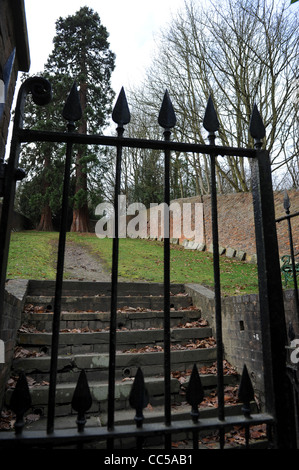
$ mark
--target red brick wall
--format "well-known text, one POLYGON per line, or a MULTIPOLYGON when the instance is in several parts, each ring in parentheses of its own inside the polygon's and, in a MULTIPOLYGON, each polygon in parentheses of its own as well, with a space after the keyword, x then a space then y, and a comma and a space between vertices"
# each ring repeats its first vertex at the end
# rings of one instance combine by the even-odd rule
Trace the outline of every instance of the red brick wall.
MULTIPOLYGON (((252 198, 252 193, 233 193, 235 194, 218 195, 218 214, 219 236, 219 245, 228 248, 228 247, 246 252, 248 256, 256 253, 255 232, 252 198)), ((204 234, 207 250, 212 242, 211 209, 211 200, 210 196, 199 196, 188 199, 180 199, 179 202, 202 202, 204 206, 204 234)), ((280 255, 289 254, 290 247, 289 247, 288 224, 286 220, 276 224, 280 255)), ((274 198, 276 219, 285 215, 283 204, 284 192, 274 192, 274 198)), ((291 219, 294 246, 295 252, 299 252, 299 216, 291 219)), ((290 213, 299 212, 299 191, 293 190, 288 192, 291 204, 290 213)), ((182 237, 179 242, 182 243, 183 239, 182 237)))

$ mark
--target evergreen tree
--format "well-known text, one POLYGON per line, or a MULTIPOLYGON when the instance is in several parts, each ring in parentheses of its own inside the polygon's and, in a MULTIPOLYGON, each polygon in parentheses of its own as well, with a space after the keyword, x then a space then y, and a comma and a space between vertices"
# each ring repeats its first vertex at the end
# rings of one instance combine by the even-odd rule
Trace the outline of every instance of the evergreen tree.
MULTIPOLYGON (((88 7, 83 7, 73 15, 58 19, 56 23, 56 34, 53 40, 54 46, 45 66, 43 76, 49 80, 53 89, 53 100, 51 104, 44 108, 35 109, 29 104, 27 111, 31 128, 53 130, 65 130, 65 124, 61 115, 64 103, 73 83, 77 82, 83 115, 78 124, 78 132, 83 134, 90 133, 100 133, 107 122, 107 117, 111 110, 111 106, 114 94, 110 84, 111 77, 115 62, 115 55, 109 50, 108 32, 101 22, 99 15, 88 7)), ((62 183, 57 174, 62 172, 60 163, 63 158, 63 146, 45 143, 28 146, 23 155, 23 163, 25 160, 32 173, 42 181, 40 194, 32 199, 32 208, 39 201, 41 209, 41 217, 39 228, 47 230, 51 228, 52 211, 57 209, 58 199, 52 195, 59 192, 62 183), (59 187, 53 187, 54 180, 59 187)), ((99 180, 101 172, 105 171, 101 164, 100 150, 92 146, 76 145, 74 149, 75 188, 73 198, 73 221, 71 227, 71 231, 85 232, 89 230, 89 201, 95 202, 95 196, 101 199, 100 190, 102 186, 99 180), (97 172, 97 180, 99 188, 95 187, 95 172, 97 172), (95 194, 90 195, 90 182, 95 194)), ((27 195, 31 192, 29 188, 27 195)))
MULTIPOLYGON (((63 144, 43 142, 33 142, 35 143, 23 144, 20 163, 26 172, 27 177, 18 185, 17 196, 16 202, 19 210, 32 221, 38 230, 47 231, 53 231, 53 218, 60 211, 63 179, 65 149, 63 144)), ((60 83, 56 83, 54 79, 45 72, 38 74, 51 81, 53 92, 53 100, 46 106, 35 106, 30 94, 26 101, 24 122, 25 128, 38 130, 65 131, 65 124, 62 114, 65 98, 65 87, 60 83)), ((22 81, 27 78, 29 74, 23 74, 22 81)))
MULTIPOLYGON (((101 23, 99 15, 88 7, 82 7, 75 15, 64 18, 59 18, 56 24, 56 34, 53 41, 54 45, 53 51, 49 57, 45 68, 48 73, 63 81, 67 76, 78 84, 80 100, 83 113, 78 129, 79 133, 99 133, 106 123, 107 115, 111 110, 111 105, 114 94, 110 84, 111 74, 114 69, 115 57, 109 48, 107 29, 101 23)), ((71 231, 85 232, 89 230, 88 192, 88 172, 92 164, 97 164, 97 154, 94 150, 81 145, 76 147, 76 183, 71 231)))

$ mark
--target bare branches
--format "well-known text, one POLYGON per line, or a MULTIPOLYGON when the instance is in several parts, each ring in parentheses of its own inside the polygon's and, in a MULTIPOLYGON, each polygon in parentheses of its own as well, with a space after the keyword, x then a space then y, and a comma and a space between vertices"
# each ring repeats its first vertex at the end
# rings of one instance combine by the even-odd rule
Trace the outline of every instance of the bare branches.
MULTIPOLYGON (((253 104, 257 103, 266 127, 266 138, 264 144, 271 153, 273 171, 280 168, 282 163, 289 161, 287 155, 295 155, 294 130, 295 121, 294 96, 296 85, 296 65, 298 58, 298 48, 297 33, 298 21, 292 12, 285 6, 277 6, 275 0, 237 0, 218 2, 212 0, 204 7, 196 2, 190 0, 186 2, 185 11, 178 14, 168 29, 162 32, 157 53, 143 86, 142 93, 135 94, 140 107, 149 106, 157 112, 161 94, 161 90, 168 89, 175 107, 178 122, 175 137, 203 143, 207 138, 201 124, 205 106, 209 95, 212 94, 220 124, 218 141, 220 145, 252 146, 253 142, 248 132, 248 126, 253 104)), ((247 191, 250 187, 250 174, 248 162, 242 158, 230 157, 218 163, 219 187, 232 191, 247 191)), ((191 168, 194 176, 194 191, 201 192, 208 187, 204 158, 199 159, 195 156, 181 156, 191 168)))

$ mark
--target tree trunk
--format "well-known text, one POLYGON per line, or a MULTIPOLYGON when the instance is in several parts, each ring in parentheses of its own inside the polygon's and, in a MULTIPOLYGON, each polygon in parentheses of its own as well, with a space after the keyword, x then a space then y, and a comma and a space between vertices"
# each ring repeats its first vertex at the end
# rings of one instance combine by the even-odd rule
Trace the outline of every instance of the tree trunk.
MULTIPOLYGON (((73 219, 70 231, 73 232, 89 232, 89 214, 87 200, 87 175, 85 170, 82 164, 82 158, 84 155, 84 147, 80 147, 77 154, 76 161, 76 194, 80 193, 80 198, 82 197, 83 200, 77 201, 77 206, 75 202, 73 210, 73 219)), ((83 115, 87 104, 87 84, 81 83, 79 92, 81 107, 82 107, 83 115)), ((85 118, 83 117, 81 121, 80 125, 78 129, 79 134, 87 134, 87 123, 85 118)))
POLYGON ((73 211, 73 219, 71 227, 71 232, 88 232, 90 231, 89 224, 89 220, 88 209, 86 205, 82 206, 84 207, 78 208, 74 208, 73 211))
MULTIPOLYGON (((46 202, 44 207, 41 210, 41 216, 39 224, 37 228, 38 231, 53 231, 52 216, 52 212, 49 204, 46 202)), ((50 186, 48 179, 46 174, 49 167, 50 167, 50 163, 51 157, 50 148, 48 147, 44 152, 44 175, 43 190, 43 194, 46 194, 47 190, 50 186)))
POLYGON ((87 201, 87 177, 86 173, 82 169, 82 165, 80 161, 82 157, 81 151, 78 151, 77 155, 76 168, 76 195, 80 192, 82 196, 82 200, 75 202, 73 210, 73 218, 71 227, 70 232, 89 232, 89 213, 87 201))
POLYGON ((38 231, 53 231, 52 217, 52 213, 51 209, 49 205, 47 205, 42 209, 41 218, 39 224, 37 228, 38 231))

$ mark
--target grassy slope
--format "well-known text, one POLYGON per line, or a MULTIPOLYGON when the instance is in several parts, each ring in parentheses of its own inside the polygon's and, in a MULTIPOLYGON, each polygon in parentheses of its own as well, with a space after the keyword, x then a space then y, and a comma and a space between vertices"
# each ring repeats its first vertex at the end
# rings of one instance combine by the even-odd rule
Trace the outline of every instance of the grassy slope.
MULTIPOLYGON (((55 274, 57 253, 58 233, 28 231, 12 233, 7 278, 55 279, 55 274)), ((119 275, 131 279, 140 279, 155 282, 163 282, 163 243, 147 240, 120 239, 119 275)), ((181 247, 171 246, 171 282, 184 283, 199 283, 208 287, 213 287, 213 256, 209 253, 189 250, 185 250, 181 247)), ((221 275, 222 293, 232 295, 253 292, 257 292, 257 271, 256 266, 221 256, 221 275)), ((112 239, 99 239, 93 234, 81 234, 69 233, 66 240, 81 244, 93 253, 110 269, 112 257, 112 239)))

